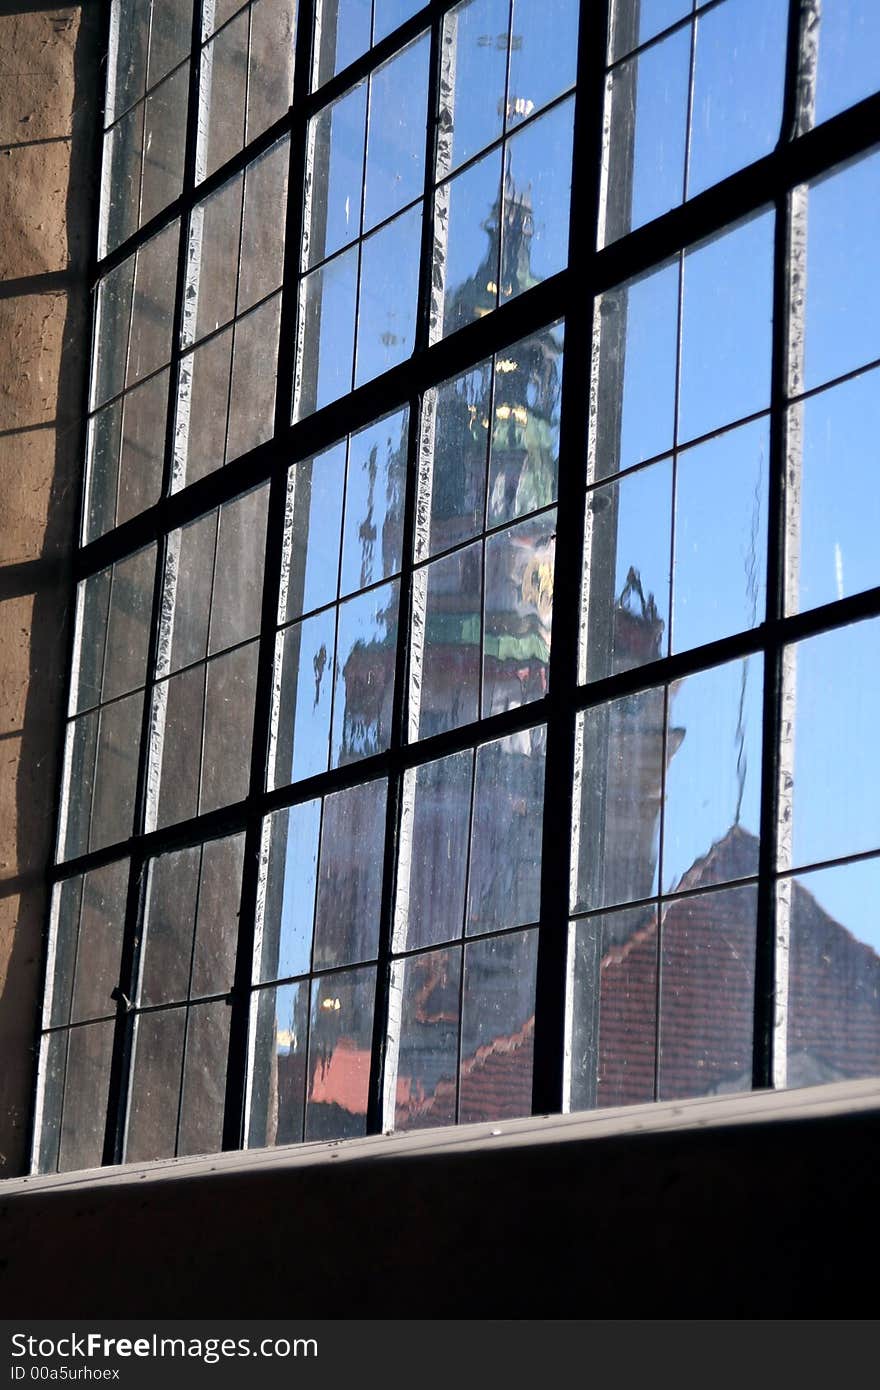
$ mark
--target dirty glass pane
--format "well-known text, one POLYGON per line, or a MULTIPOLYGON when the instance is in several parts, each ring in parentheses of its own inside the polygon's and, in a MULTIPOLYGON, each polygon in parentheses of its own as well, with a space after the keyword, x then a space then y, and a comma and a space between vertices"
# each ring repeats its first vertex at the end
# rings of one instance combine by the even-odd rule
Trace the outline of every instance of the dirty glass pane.
MULTIPOLYGON (((88 849, 98 849, 128 837, 131 833, 143 702, 143 695, 138 693, 103 707, 99 715, 100 721, 94 767, 94 795, 88 849)), ((78 797, 80 783, 72 782, 71 797, 78 797)))
POLYGON ((485 745, 477 749, 466 927, 468 936, 538 921, 540 913, 540 885, 546 739, 546 728, 541 726, 485 745))
POLYGON ((424 182, 426 99, 428 79, 429 37, 424 35, 374 72, 370 79, 370 96, 364 198, 363 231, 370 230, 422 195, 424 182))
POLYGON ((206 655, 217 532, 218 512, 214 511, 169 536, 166 569, 166 580, 157 666, 158 674, 163 675, 204 659, 206 655))
POLYGON ((229 991, 233 986, 239 921, 240 888, 244 853, 244 833, 210 842, 203 846, 198 908, 190 987, 191 997, 229 991))
POLYGON ((461 949, 425 953, 393 965, 392 974, 386 1088, 386 1125, 399 1130, 417 1129, 455 1123, 456 1115, 461 949))
POLYGON ((393 944, 395 951, 418 948, 461 937, 463 928, 474 755, 468 750, 411 770, 405 774, 397 872, 393 944))
MULTIPOLYGON (((786 652, 794 717, 793 740, 793 777, 785 791, 790 799, 793 825, 791 863, 780 862, 780 868, 796 867, 880 847, 880 801, 875 793, 880 779, 880 743, 877 738, 875 674, 880 660, 880 621, 876 618, 831 631, 796 644, 786 652)), ((783 750, 787 761, 792 762, 791 746, 783 750)))
POLYGON ((196 815, 198 810, 198 794, 201 765, 201 744, 204 709, 205 667, 200 664, 158 685, 156 689, 151 735, 150 795, 152 824, 148 828, 167 825, 196 815))
POLYGON ((290 146, 289 138, 284 138, 246 169, 237 311, 242 314, 278 287, 282 280, 290 146))
POLYGON ((413 350, 415 339, 422 218, 422 205, 417 205, 370 236, 363 243, 361 257, 361 280, 357 320, 357 342, 355 386, 361 385, 410 356, 413 350))
POLYGON ((410 739, 422 738, 473 721, 478 715, 482 630, 483 546, 479 542, 439 560, 416 572, 414 579, 410 714, 410 739))
POLYGON ((505 158, 499 302, 503 303, 564 268, 568 259, 569 223, 574 105, 569 99, 512 136, 505 146, 505 158))
POLYGON ((324 800, 315 923, 313 961, 315 969, 369 960, 377 955, 382 882, 387 787, 383 779, 332 794, 324 800))
POLYGON ((660 1000, 658 1100, 752 1090, 755 939, 758 891, 754 885, 696 896, 665 904, 661 929, 661 989, 660 1000))
POLYGON ((118 0, 111 11, 110 48, 108 59, 107 109, 106 118, 108 124, 142 95, 145 89, 149 47, 150 5, 142 0, 118 0))
POLYGON ((144 144, 140 218, 140 225, 145 224, 181 194, 183 183, 186 121, 189 83, 189 63, 180 67, 146 98, 144 118, 144 144))
POLYGON ((389 577, 401 567, 403 512, 407 464, 408 427, 409 411, 405 409, 350 436, 345 494, 345 517, 342 546, 340 594, 345 595, 389 577))
POLYGON ((807 206, 807 240, 804 389, 809 389, 880 357, 880 279, 876 256, 876 224, 869 211, 880 201, 880 153, 872 153, 809 187, 807 206))
POLYGON ((121 392, 126 383, 126 366, 128 354, 136 257, 132 255, 108 273, 98 284, 91 396, 92 407, 96 407, 121 392))
POLYGON ((246 140, 250 142, 286 113, 291 101, 296 23, 296 0, 256 0, 251 9, 246 140))
POLYGON ((672 461, 668 459, 591 490, 587 498, 584 565, 584 624, 582 632, 582 677, 594 681, 667 655, 670 611, 670 584, 673 477, 672 461))
POLYGON ((102 255, 112 251, 137 230, 140 223, 141 180, 143 153, 144 102, 141 102, 125 115, 105 134, 103 142, 103 166, 101 200, 101 226, 99 240, 102 255))
POLYGON ((485 551, 482 713, 484 717, 545 697, 548 687, 555 556, 556 509, 489 537, 485 551))
POLYGON ((304 460, 290 470, 288 485, 287 517, 279 615, 281 620, 293 618, 335 601, 338 593, 340 543, 345 480, 347 445, 342 441, 313 458, 304 460))
POLYGON ((67 732, 65 754, 64 787, 62 806, 62 828, 59 835, 58 859, 73 858, 89 849, 90 821, 94 788, 95 756, 100 714, 98 709, 69 722, 67 732))
POLYGON ((244 140, 248 55, 248 12, 246 8, 202 49, 200 74, 199 141, 196 160, 198 179, 205 179, 241 149, 244 140))
POLYGON ((144 684, 155 565, 155 546, 150 546, 87 579, 79 586, 80 616, 78 628, 78 657, 73 713, 116 697, 144 684))
POLYGON ((768 407, 770 396, 774 213, 768 211, 684 254, 680 399, 678 432, 680 443, 768 407), (719 333, 718 324, 724 323, 724 333, 719 333))
POLYGON ((616 905, 650 897, 657 892, 661 800, 662 796, 665 716, 665 689, 660 687, 605 703, 584 712, 578 719, 576 751, 575 824, 573 854, 577 874, 572 885, 572 910, 577 911, 616 905))
POLYGON ((222 1147, 223 1129, 231 1008, 226 1000, 196 1005, 188 1010, 186 1049, 184 1063, 177 1152, 181 1154, 214 1153, 222 1147))
POLYGON ((572 1111, 651 1102, 654 1098, 655 1076, 657 953, 657 908, 651 905, 588 918, 571 924, 569 989, 571 1013, 570 1107, 572 1111))
POLYGON ((206 39, 220 28, 247 3, 247 0, 199 0, 202 12, 202 40, 206 39))
POLYGON ((691 50, 691 26, 686 26, 614 70, 607 95, 609 134, 605 159, 606 203, 602 241, 608 244, 681 203, 684 187, 688 92, 691 50))
POLYGON ((165 369, 92 418, 90 425, 84 541, 89 541, 136 515, 158 500, 162 484, 169 372, 165 369))
POLYGON ((258 649, 258 643, 254 642, 216 658, 207 663, 203 759, 199 810, 203 812, 243 799, 247 794, 249 781, 258 649))
POLYGON ((233 333, 231 328, 222 332, 182 359, 180 367, 177 410, 175 422, 175 483, 178 488, 190 483, 223 466, 225 455, 225 447, 233 333))
POLYGON ((352 386, 359 249, 353 247, 303 279, 300 293, 298 355, 295 416, 301 418, 349 392, 352 386))
POLYGON ((815 119, 818 124, 875 92, 880 84, 880 73, 876 60, 880 38, 880 12, 873 0, 844 0, 836 4, 824 4, 810 15, 814 24, 818 24, 818 68, 815 102, 815 119))
POLYGON ((300 1142, 303 1137, 305 1105, 306 1062, 309 1018, 309 986, 305 983, 255 992, 251 1013, 252 1059, 249 1102, 248 1147, 254 1148, 300 1142))
POLYGON ((124 860, 92 871, 83 876, 75 973, 70 1020, 75 1023, 113 1014, 116 1007, 111 995, 118 984, 129 869, 128 861, 124 860))
POLYGON ((679 651, 756 627, 765 617, 766 528, 769 463, 769 423, 766 418, 728 432, 680 454, 677 460, 672 650, 679 651))
POLYGON ((599 301, 595 330, 596 345, 600 353, 598 390, 592 404, 593 444, 590 462, 590 477, 596 481, 672 449, 674 436, 678 335, 679 265, 676 261, 604 294, 599 301))
POLYGON ((487 362, 439 387, 425 398, 422 415, 421 456, 416 524, 416 559, 423 559, 480 533, 484 522, 492 379, 492 363, 487 362))
POLYGON ((342 603, 339 608, 332 737, 332 766, 338 766, 382 750, 389 745, 395 676, 399 595, 399 580, 342 603))
POLYGON ((82 896, 85 876, 75 876, 56 886, 53 896, 50 936, 50 964, 47 978, 49 982, 43 1006, 43 1027, 49 1027, 69 1024, 74 971, 76 960, 82 896))
POLYGON ((187 55, 190 49, 192 29, 192 0, 152 0, 149 65, 147 80, 150 87, 158 81, 187 55))
POLYGON ((40 1054, 40 1095, 39 1133, 35 1143, 35 1165, 38 1172, 48 1173, 57 1171, 69 1031, 64 1030, 43 1036, 40 1054))
POLYGON ((508 44, 509 0, 466 0, 449 11, 444 23, 444 59, 441 69, 441 139, 437 172, 441 177, 472 157, 501 134, 504 111, 508 44))
POLYGON ((176 1150, 181 1074, 186 1018, 186 1008, 173 1009, 140 1015, 136 1022, 134 1053, 129 1095, 125 1161, 136 1162, 173 1156, 176 1150))
POLYGON ((173 314, 179 234, 179 218, 144 244, 138 252, 132 302, 131 332, 125 384, 129 386, 167 364, 171 354, 173 314))
POLYGON ((360 234, 366 123, 366 83, 361 83, 325 108, 315 117, 310 126, 311 183, 307 190, 307 212, 305 222, 303 263, 312 266, 351 242, 360 234))
POLYGON ((182 344, 187 346, 227 323, 234 317, 242 208, 243 177, 239 175, 193 210, 190 222, 187 273, 182 334, 182 344))
POLYGON ((200 847, 161 856, 150 863, 142 942, 140 987, 138 1001, 142 1006, 182 1001, 188 998, 201 856, 200 847))
POLYGON ((663 887, 666 892, 746 877, 758 873, 759 845, 763 684, 762 657, 756 655, 690 676, 670 687, 668 707, 666 797, 664 814, 663 887))
POLYGON ((254 982, 288 978, 307 973, 311 968, 322 802, 318 799, 280 811, 264 820, 263 861, 261 883, 261 899, 254 969, 254 982))
POLYGON ((880 470, 877 466, 876 440, 880 439, 880 373, 874 371, 822 392, 789 409, 788 444, 791 519, 790 526, 797 539, 797 554, 790 554, 786 568, 789 589, 786 605, 788 612, 797 612, 856 593, 880 583, 880 564, 875 538, 880 534, 880 470))
POLYGON ((237 458, 272 437, 274 418, 281 298, 279 293, 238 321, 235 326, 226 456, 227 461, 237 458))
POLYGON ((102 1162, 112 1048, 115 1024, 109 1021, 72 1029, 69 1037, 58 1165, 60 1172, 99 1167, 102 1162))
POLYGON ((461 1055, 459 1075, 459 1120, 463 1123, 513 1118, 531 1114, 537 932, 531 931, 467 944, 465 954, 461 1028, 461 1055))
POLYGON ((790 925, 787 998, 787 1085, 796 1086, 874 1075, 880 1070, 880 920, 877 906, 880 899, 880 859, 870 859, 804 874, 779 886, 787 901, 790 925))
POLYGON ((276 683, 273 741, 270 760, 270 783, 277 787, 325 771, 328 765, 337 615, 333 607, 291 626, 278 636, 276 648, 276 683))
POLYGON ((260 627, 269 489, 267 484, 221 506, 220 511, 208 647, 210 655, 257 635, 260 627))
POLYGON ((494 394, 490 448, 487 523, 492 526, 546 506, 556 500, 559 447, 559 417, 561 393, 563 325, 559 324, 518 342, 496 355, 494 362, 494 394))
POLYGON ((512 17, 509 86, 507 101, 507 124, 509 129, 575 84, 578 38, 578 0, 513 0, 512 17))
POLYGON ((782 114, 789 0, 729 0, 696 18, 696 53, 687 196, 691 197, 770 152, 779 140, 782 114))
POLYGON ((500 269, 500 241, 499 214, 502 160, 501 150, 495 150, 440 187, 436 192, 432 284, 432 339, 437 339, 486 314, 497 306, 500 269))
POLYGON ((376 974, 375 966, 370 968, 339 972, 313 982, 311 993, 311 1015, 308 1060, 305 1139, 312 1140, 356 1137, 365 1134, 371 1057, 376 974))

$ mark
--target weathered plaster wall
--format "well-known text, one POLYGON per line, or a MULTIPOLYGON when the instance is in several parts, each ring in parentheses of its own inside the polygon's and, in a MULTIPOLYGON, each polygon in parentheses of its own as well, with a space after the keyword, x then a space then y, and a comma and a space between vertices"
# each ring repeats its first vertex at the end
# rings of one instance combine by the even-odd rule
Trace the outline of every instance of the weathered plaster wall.
POLYGON ((94 122, 97 87, 97 31, 101 5, 63 5, 50 9, 7 2, 0 7, 0 1060, 0 1178, 26 1167, 34 1070, 34 1033, 42 966, 42 939, 46 905, 43 877, 51 854, 67 640, 69 567, 78 498, 88 304, 85 276, 92 222, 94 122))

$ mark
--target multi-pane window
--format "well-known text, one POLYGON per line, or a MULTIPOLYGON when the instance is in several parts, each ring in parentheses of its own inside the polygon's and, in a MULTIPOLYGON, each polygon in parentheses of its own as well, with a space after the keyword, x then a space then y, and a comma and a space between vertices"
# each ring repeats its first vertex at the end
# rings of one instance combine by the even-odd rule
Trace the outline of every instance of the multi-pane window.
POLYGON ((875 205, 880 197, 878 22, 874 0, 460 0, 196 0, 116 0, 109 12, 106 116, 76 615, 40 1049, 33 1165, 41 1171, 815 1082, 880 1072, 880 745, 873 695, 878 658, 880 346, 875 205))

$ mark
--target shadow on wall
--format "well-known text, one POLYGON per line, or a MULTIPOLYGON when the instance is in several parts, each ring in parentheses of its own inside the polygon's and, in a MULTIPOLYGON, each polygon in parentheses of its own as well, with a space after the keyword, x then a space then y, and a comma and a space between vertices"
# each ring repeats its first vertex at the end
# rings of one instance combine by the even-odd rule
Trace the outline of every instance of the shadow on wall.
POLYGON ((45 872, 52 855, 69 625, 70 564, 77 516, 88 327, 87 268, 96 182, 87 173, 94 165, 99 6, 0 3, 0 1058, 0 1178, 27 1169, 46 905, 45 872))

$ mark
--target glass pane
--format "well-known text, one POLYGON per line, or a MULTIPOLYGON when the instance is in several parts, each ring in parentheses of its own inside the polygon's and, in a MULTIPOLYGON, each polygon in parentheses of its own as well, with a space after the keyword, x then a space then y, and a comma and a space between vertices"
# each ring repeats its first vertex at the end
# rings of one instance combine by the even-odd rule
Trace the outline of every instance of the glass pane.
POLYGON ((575 84, 578 43, 578 0, 513 0, 509 84, 507 103, 507 120, 508 128, 523 119, 575 84))
POLYGON ((150 5, 138 0, 118 0, 111 13, 110 51, 108 57, 107 120, 111 121, 141 96, 145 88, 149 41, 150 5))
POLYGON ((226 453, 227 461, 236 458, 269 439, 273 435, 280 317, 280 293, 238 321, 235 327, 233 360, 226 453))
POLYGON ((238 269, 243 179, 240 175, 222 187, 218 192, 194 209, 190 224, 186 290, 182 335, 183 345, 189 345, 230 321, 235 313, 236 279, 238 269))
POLYGON ((880 896, 880 860, 870 859, 795 877, 790 887, 790 953, 788 958, 787 1029, 787 1085, 798 1086, 877 1074, 880 1069, 880 923, 877 906, 880 896))
POLYGON ((876 223, 867 211, 880 201, 880 153, 874 153, 809 187, 807 215, 807 242, 804 389, 811 388, 880 357, 880 277, 876 269, 876 223))
POLYGON ((788 0, 729 0, 696 19, 696 53, 687 196, 692 196, 773 150, 780 136, 787 44, 788 0))
POLYGON ((176 1150, 181 1074, 186 1018, 186 1008, 141 1014, 137 1019, 129 1097, 125 1161, 131 1163, 173 1156, 176 1150))
POLYGON ((103 143, 103 165, 101 199, 101 227, 99 237, 101 253, 105 254, 112 251, 137 230, 140 223, 140 207, 143 148, 144 103, 141 102, 123 116, 105 136, 103 143))
POLYGON ((373 40, 374 44, 393 31, 408 18, 422 7, 421 0, 373 0, 373 40))
POLYGON ((126 385, 131 385, 165 365, 171 356, 172 328, 179 235, 179 220, 170 224, 161 232, 146 242, 138 252, 132 304, 131 334, 126 375, 126 385))
POLYGON ((416 529, 416 558, 421 559, 444 550, 479 533, 484 523, 492 377, 491 363, 487 362, 430 392, 423 403, 416 529))
POLYGON ((253 643, 208 662, 205 703, 204 743, 201 784, 200 811, 205 812, 242 799, 248 794, 258 651, 258 642, 253 643))
POLYGON ((204 708, 205 668, 202 664, 157 685, 151 730, 150 815, 148 827, 167 825, 197 815, 204 708))
POLYGON ((683 198, 691 43, 691 26, 686 26, 616 69, 610 81, 607 100, 609 129, 605 174, 606 198, 603 241, 607 244, 677 206, 683 198))
POLYGON ((251 6, 251 17, 246 140, 250 142, 286 113, 291 101, 296 23, 296 0, 259 0, 251 6))
POLYGON ((572 924, 570 931, 570 965, 569 984, 571 1014, 570 1109, 577 1110, 646 1103, 655 1099, 656 990, 657 976, 657 910, 651 906, 601 915, 572 924))
POLYGON ((539 920, 546 738, 544 725, 485 745, 477 749, 466 928, 469 936, 539 920))
POLYGON ((162 483, 169 374, 167 368, 94 417, 90 423, 87 493, 84 542, 90 541, 147 508, 158 500, 162 483))
POLYGON ((482 625, 482 543, 457 551, 417 572, 414 579, 409 738, 422 738, 473 721, 478 715, 482 625))
POLYGON ((208 650, 212 654, 237 644, 258 634, 260 628, 269 488, 268 484, 221 506, 220 512, 208 650))
POLYGON ((317 17, 315 52, 314 86, 319 85, 347 66, 368 49, 371 43, 371 0, 320 0, 317 17))
POLYGON ((284 552, 279 607, 279 616, 282 621, 334 602, 338 595, 340 542, 345 481, 347 444, 342 441, 312 459, 307 459, 293 467, 289 473, 284 552))
POLYGON ((208 843, 203 847, 190 992, 191 997, 229 991, 233 986, 239 921, 240 891, 244 852, 244 833, 208 843))
POLYGON ((505 150, 501 255, 500 302, 519 294, 564 268, 568 259, 569 222, 574 104, 569 99, 512 137, 505 150))
POLYGON ((128 353, 135 268, 135 256, 130 256, 101 280, 98 286, 91 395, 93 408, 121 392, 126 382, 126 365, 128 353))
POLYGON ((394 581, 341 604, 339 612, 333 712, 332 765, 338 766, 383 750, 390 742, 397 645, 399 582, 394 581))
POLYGON ((689 13, 692 8, 692 0, 615 0, 612 9, 613 28, 609 55, 612 60, 617 59, 639 44, 644 43, 689 13))
POLYGON ((237 312, 242 314, 278 287, 282 279, 285 238, 285 217, 290 151, 287 137, 249 167, 246 172, 237 312))
POLYGON ((490 449, 487 523, 494 526, 548 505, 556 500, 558 466, 563 328, 561 324, 510 346, 495 357, 494 393, 490 449))
POLYGON ((769 421, 763 419, 729 432, 681 454, 677 459, 672 651, 681 651, 758 626, 765 616, 766 531, 769 445, 769 421))
POLYGON ((158 674, 162 675, 204 659, 207 652, 208 625, 210 616, 218 513, 214 511, 169 536, 166 564, 166 581, 157 665, 158 674))
POLYGON ((437 339, 486 314, 497 306, 500 269, 500 239, 499 218, 501 175, 501 150, 492 152, 439 188, 436 192, 432 280, 432 341, 437 339))
POLYGON ((124 860, 95 870, 83 876, 75 975, 70 1019, 74 1023, 114 1014, 115 1005, 111 995, 118 984, 129 872, 128 860, 124 860))
POLYGON ((181 1154, 213 1153, 221 1149, 222 1143, 231 1010, 226 1000, 193 1006, 188 1012, 187 1030, 177 1152, 181 1154))
POLYGON ((149 1005, 186 1000, 189 989, 201 854, 199 846, 179 852, 161 856, 151 862, 143 930, 139 1003, 149 1005))
POLYGON ((148 85, 153 85, 186 56, 190 48, 192 28, 192 0, 152 0, 148 85))
POLYGON ((64 787, 62 806, 63 827, 59 836, 58 859, 72 858, 89 850, 90 820, 94 787, 95 757, 100 711, 93 711, 73 721, 68 725, 65 751, 64 787))
POLYGON ((752 1090, 752 1065, 757 888, 749 886, 689 898, 665 905, 661 933, 661 975, 658 1098, 662 1100, 752 1090))
POLYGON ((354 247, 303 279, 300 293, 295 416, 301 418, 346 394, 352 387, 359 250, 354 247))
POLYGON ((80 586, 80 610, 74 710, 81 710, 106 700, 111 700, 143 684, 145 677, 147 649, 152 605, 156 546, 152 546, 91 577, 80 586))
POLYGON ((63 1100, 63 1093, 69 1032, 65 1030, 42 1037, 38 1090, 39 1126, 38 1136, 35 1140, 35 1166, 39 1173, 57 1172, 63 1100))
POLYGON ((406 961, 396 962, 392 968, 391 1000, 386 1087, 386 1125, 401 1130, 422 1128, 455 1123, 456 1115, 461 949, 427 953, 406 961))
POLYGON ((665 460, 588 492, 585 533, 584 580, 585 623, 582 635, 582 677, 593 681, 667 656, 670 609, 670 583, 673 477, 672 460, 665 460))
POLYGON ((678 349, 678 314, 679 264, 675 262, 605 294, 599 301, 595 333, 600 353, 598 388, 591 410, 593 433, 589 476, 597 480, 668 451, 674 443, 675 398, 678 349))
POLYGON ((667 768, 662 883, 666 892, 751 876, 758 872, 760 809, 763 677, 761 657, 757 655, 691 676, 670 688, 665 756, 667 768))
POLYGON ((307 209, 304 234, 303 261, 305 265, 313 265, 354 240, 361 231, 361 203, 364 172, 367 86, 363 82, 320 112, 310 125, 311 181, 307 186, 307 209))
POLYGON ((483 684, 482 713, 485 718, 543 697, 547 694, 553 597, 556 526, 556 509, 489 537, 485 547, 485 606, 483 636, 483 684))
POLYGON ((880 583, 876 538, 880 531, 880 470, 877 466, 877 443, 880 438, 880 373, 874 371, 823 392, 790 409, 788 431, 790 531, 792 547, 786 568, 788 581, 787 612, 797 612, 856 593, 880 583))
POLYGON ((247 1146, 253 1148, 301 1142, 303 1136, 305 1105, 306 1063, 309 1017, 308 984, 298 984, 276 989, 261 990, 255 996, 251 1014, 252 1048, 247 1146))
POLYGON ((815 101, 815 118, 817 122, 823 121, 876 91, 880 82, 876 56, 880 42, 880 12, 872 0, 845 0, 835 5, 823 4, 819 10, 810 12, 810 21, 818 26, 818 70, 815 101))
POLYGON ((680 443, 768 407, 770 395, 774 214, 765 213, 684 255, 679 439, 680 443), (718 324, 724 324, 724 333, 719 333, 718 324))
POLYGON ((145 103, 143 168, 140 219, 142 226, 181 194, 183 183, 186 121, 189 83, 189 63, 179 68, 148 96, 145 103))
MULTIPOLYGON (((874 619, 822 634, 788 649, 789 697, 794 719, 792 783, 783 785, 783 797, 790 798, 792 821, 792 864, 780 863, 782 869, 880 848, 880 803, 875 792, 880 780, 880 745, 877 738, 876 695, 878 663, 880 659, 880 620, 874 619)), ((787 762, 792 763, 791 747, 787 748, 787 762)))
POLYGON ((440 138, 437 175, 441 177, 476 154, 501 134, 505 100, 508 46, 509 0, 469 0, 452 8, 446 17, 443 31, 440 103, 440 138))
POLYGON ((342 548, 340 593, 344 595, 385 579, 400 569, 402 548, 403 512, 406 477, 409 411, 405 409, 350 437, 345 499, 345 519, 342 548))
POLYGON ((356 1137, 365 1134, 371 1059, 376 972, 374 967, 334 974, 313 983, 308 1063, 305 1139, 312 1140, 356 1137))
POLYGON ((533 931, 468 944, 465 949, 461 1050, 459 1077, 459 1120, 463 1123, 521 1117, 531 1114, 537 933, 533 931))
POLYGON ((422 195, 424 183, 426 100, 428 80, 429 38, 424 35, 371 75, 363 224, 367 232, 422 195))
POLYGON ((419 204, 364 240, 362 251, 360 295, 358 305, 357 350, 355 386, 363 384, 410 356, 414 350, 422 220, 422 208, 419 204))
POLYGON ((394 923, 394 950, 415 949, 460 937, 463 930, 474 755, 468 750, 406 772, 404 779, 403 807, 400 835, 394 923))
POLYGON ((276 648, 276 687, 273 726, 273 744, 270 754, 270 782, 275 787, 326 771, 328 765, 337 613, 331 608, 292 626, 278 636, 276 648))
POLYGON ((330 795, 324 801, 314 940, 313 965, 315 969, 353 963, 373 958, 378 952, 385 827, 386 784, 383 779, 330 795))
POLYGON ((572 888, 572 911, 589 910, 652 897, 658 889, 659 834, 664 762, 665 692, 661 686, 597 706, 579 716, 576 752, 575 819, 573 861, 578 866, 572 888))
POLYGON ((43 1027, 65 1025, 69 1023, 84 877, 77 875, 56 886, 53 896, 50 935, 50 965, 47 974, 47 987, 43 1010, 43 1027))
POLYGON ((200 0, 202 12, 202 36, 203 40, 220 28, 245 4, 248 0, 200 0))
POLYGON ((228 328, 181 360, 178 392, 179 394, 175 424, 175 486, 180 487, 195 481, 222 466, 224 461, 233 333, 228 328))
POLYGON ((318 873, 318 857, 322 802, 315 800, 275 813, 264 821, 260 911, 255 956, 255 982, 282 979, 306 973, 310 970, 318 873))
MULTIPOLYGON (((131 834, 143 705, 143 694, 136 694, 101 709, 94 772, 94 796, 89 849, 98 849, 127 838, 131 834)), ((79 782, 72 782, 73 794, 78 795, 79 782)))
POLYGON ((248 57, 248 13, 246 9, 202 49, 200 76, 199 147, 197 153, 197 178, 205 179, 240 150, 244 140, 248 57))
POLYGON ((58 1164, 59 1172, 98 1167, 102 1161, 108 1097, 111 1059, 115 1024, 111 1021, 70 1030, 58 1164))

